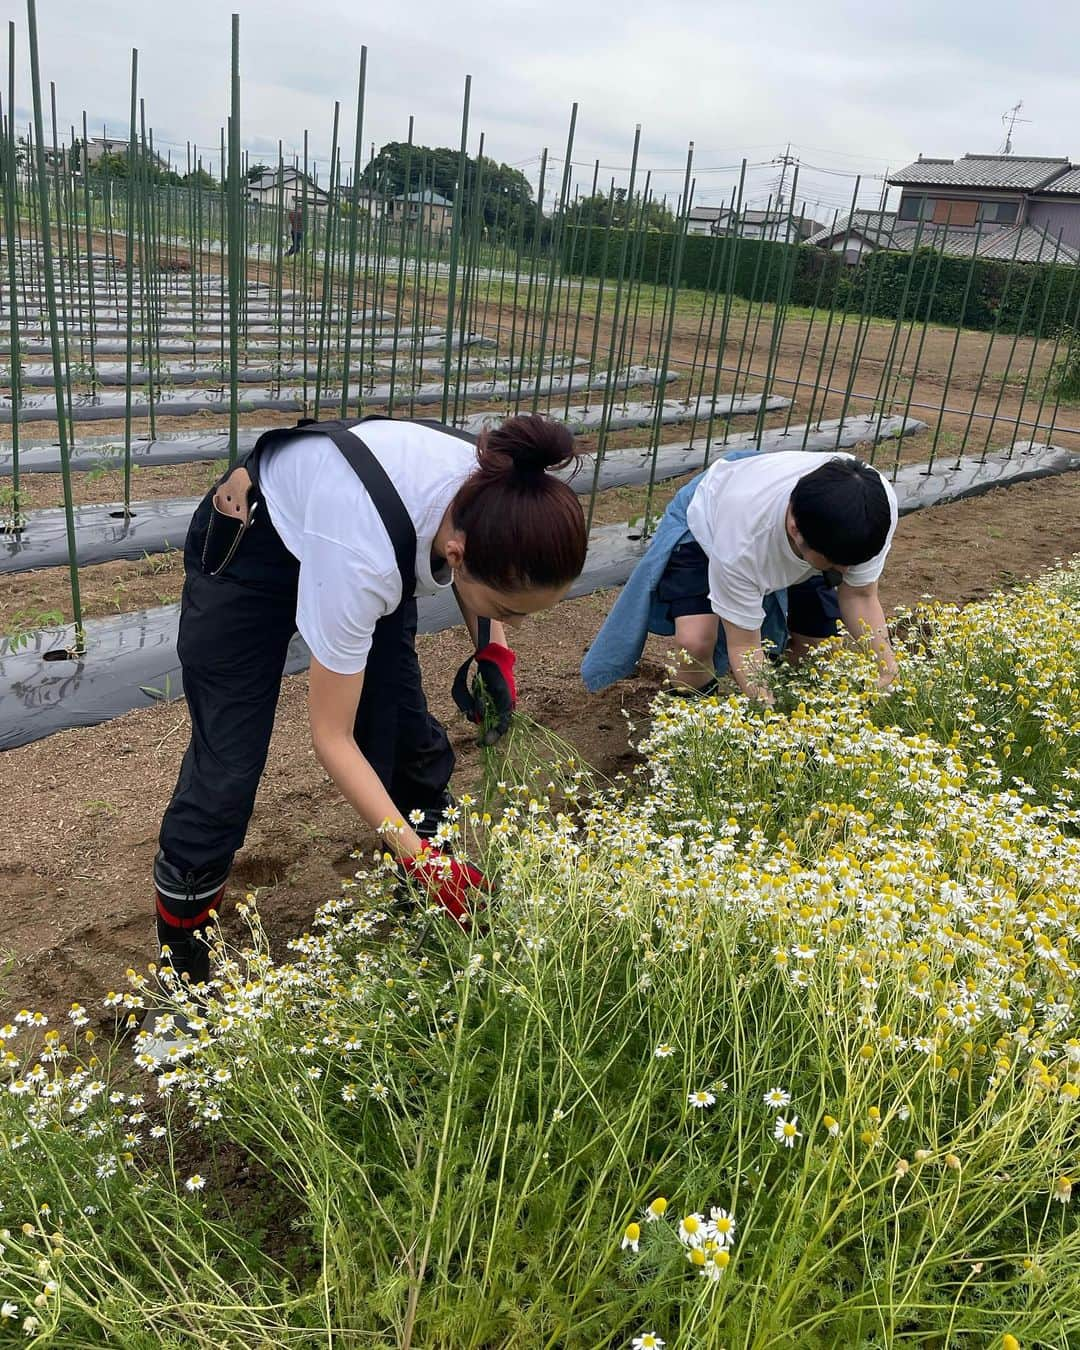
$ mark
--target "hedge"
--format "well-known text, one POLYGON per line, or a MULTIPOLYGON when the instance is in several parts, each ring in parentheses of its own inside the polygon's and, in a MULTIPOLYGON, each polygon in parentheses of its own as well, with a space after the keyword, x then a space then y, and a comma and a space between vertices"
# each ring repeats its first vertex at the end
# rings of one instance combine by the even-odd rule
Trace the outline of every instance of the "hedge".
MULTIPOLYGON (((843 264, 840 254, 811 246, 723 236, 688 236, 684 242, 680 284, 690 289, 726 291, 752 301, 776 301, 787 290, 788 303, 808 307, 816 304, 889 319, 917 320, 990 331, 997 321, 1002 332, 1053 333, 1061 325, 1075 323, 1080 299, 1080 269, 1077 265, 976 260, 943 255, 929 247, 912 254, 878 250, 852 268, 843 264)), ((618 273, 625 232, 597 227, 571 227, 563 239, 563 266, 569 273, 613 277, 618 273)), ((677 234, 653 231, 633 234, 626 241, 628 275, 668 283, 677 234)))

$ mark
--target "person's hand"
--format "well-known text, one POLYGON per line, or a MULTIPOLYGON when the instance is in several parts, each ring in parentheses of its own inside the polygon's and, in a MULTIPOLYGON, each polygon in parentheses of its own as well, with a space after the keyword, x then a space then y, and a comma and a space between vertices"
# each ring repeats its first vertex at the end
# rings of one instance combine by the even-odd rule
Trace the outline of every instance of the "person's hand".
POLYGON ((512 649, 499 643, 489 642, 464 663, 455 677, 452 691, 455 702, 470 720, 487 729, 482 743, 491 745, 508 730, 512 712, 516 708, 517 694, 514 672, 517 657, 512 649), (477 674, 470 687, 468 677, 473 660, 477 663, 477 674))
POLYGON ((484 908, 483 893, 490 892, 491 886, 481 872, 470 864, 447 855, 427 845, 416 855, 401 859, 401 864, 407 877, 415 881, 425 889, 432 900, 436 902, 466 931, 470 926, 472 913, 484 908), (478 893, 471 908, 467 898, 470 890, 478 893))

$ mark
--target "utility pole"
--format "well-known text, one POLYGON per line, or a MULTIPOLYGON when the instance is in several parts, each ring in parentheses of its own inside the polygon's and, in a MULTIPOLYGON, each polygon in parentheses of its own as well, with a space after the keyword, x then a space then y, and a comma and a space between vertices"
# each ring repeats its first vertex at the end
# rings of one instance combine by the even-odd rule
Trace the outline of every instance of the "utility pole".
POLYGON ((781 165, 781 171, 776 200, 776 212, 778 220, 783 213, 786 171, 789 166, 794 167, 799 164, 798 158, 791 155, 791 146, 789 141, 784 155, 776 158, 773 162, 781 165))

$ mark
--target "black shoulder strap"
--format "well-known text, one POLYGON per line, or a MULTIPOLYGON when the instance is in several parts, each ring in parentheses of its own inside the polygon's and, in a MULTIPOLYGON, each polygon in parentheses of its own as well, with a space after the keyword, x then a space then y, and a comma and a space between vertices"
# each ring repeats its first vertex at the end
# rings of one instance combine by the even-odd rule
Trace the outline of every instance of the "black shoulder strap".
POLYGON ((264 452, 298 435, 315 434, 325 435, 332 439, 369 494, 390 539, 401 580, 403 601, 411 599, 415 592, 417 539, 414 525, 393 483, 367 445, 349 429, 365 420, 327 420, 301 419, 295 427, 274 429, 261 435, 244 463, 254 482, 258 486, 258 461, 264 452))

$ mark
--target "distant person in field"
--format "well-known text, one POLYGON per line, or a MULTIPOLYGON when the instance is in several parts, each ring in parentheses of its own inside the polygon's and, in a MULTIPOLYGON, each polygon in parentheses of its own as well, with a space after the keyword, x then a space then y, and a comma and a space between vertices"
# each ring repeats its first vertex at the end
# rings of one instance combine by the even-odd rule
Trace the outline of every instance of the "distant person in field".
POLYGON ((287 214, 287 218, 291 234, 291 246, 282 256, 287 257, 297 254, 302 246, 304 230, 304 215, 299 199, 294 198, 292 207, 287 214))
POLYGON ((877 470, 848 454, 733 452, 682 488, 670 504, 647 551, 624 588, 584 660, 581 675, 593 692, 634 673, 648 632, 675 636, 681 662, 675 680, 675 692, 691 695, 712 689, 728 668, 743 694, 766 703, 773 702, 766 675, 766 643, 796 662, 814 645, 836 635, 838 619, 855 639, 868 637, 878 658, 882 687, 895 677, 896 663, 877 589, 898 518, 894 490, 877 470))

